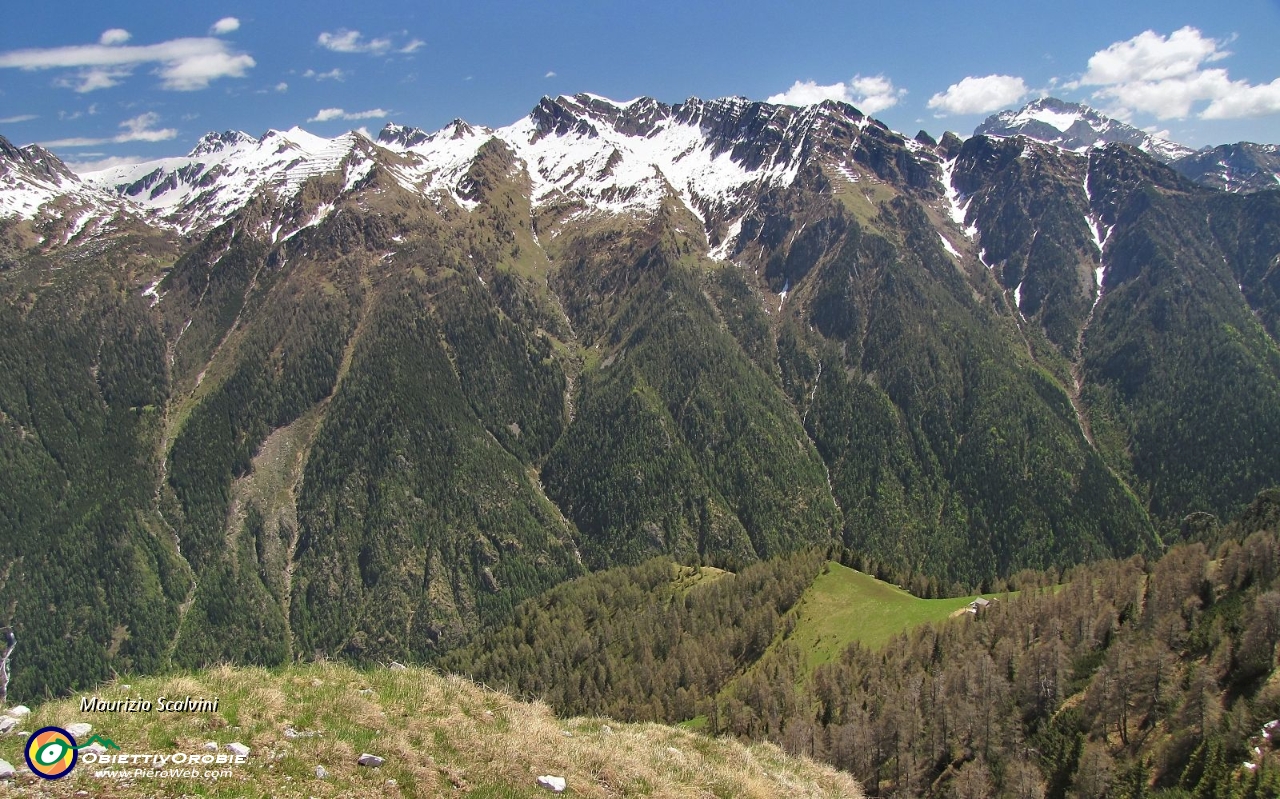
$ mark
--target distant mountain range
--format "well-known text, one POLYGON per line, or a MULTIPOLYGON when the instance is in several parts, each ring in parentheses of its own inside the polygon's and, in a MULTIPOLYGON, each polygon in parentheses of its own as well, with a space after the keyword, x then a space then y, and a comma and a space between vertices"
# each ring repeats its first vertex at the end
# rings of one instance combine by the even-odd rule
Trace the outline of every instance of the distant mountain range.
POLYGON ((974 134, 1004 137, 1019 135, 1077 152, 1113 143, 1130 144, 1167 164, 1195 182, 1232 192, 1249 192, 1280 187, 1280 146, 1245 142, 1208 147, 1197 151, 1108 117, 1084 105, 1047 97, 1033 101, 1017 111, 1003 111, 989 117, 975 129, 974 134))
POLYGON ((975 585, 1016 571, 1154 551, 1180 536, 1188 514, 1229 515, 1280 477, 1280 191, 1249 191, 1235 166, 1228 192, 1187 179, 1177 166, 1199 156, 1132 133, 1089 112, 1041 102, 1008 117, 989 135, 908 138, 836 101, 800 108, 729 98, 669 104, 581 95, 545 98, 515 124, 493 130, 457 121, 434 133, 392 124, 372 139, 356 131, 328 139, 299 130, 209 134, 188 155, 76 176, 50 152, 0 141, 0 557, 0 602, 28 654, 15 668, 12 696, 66 691, 112 674, 227 661, 269 663, 332 655, 367 661, 430 657, 511 616, 520 601, 587 571, 663 555, 733 569, 794 550, 839 543, 942 586, 975 585))

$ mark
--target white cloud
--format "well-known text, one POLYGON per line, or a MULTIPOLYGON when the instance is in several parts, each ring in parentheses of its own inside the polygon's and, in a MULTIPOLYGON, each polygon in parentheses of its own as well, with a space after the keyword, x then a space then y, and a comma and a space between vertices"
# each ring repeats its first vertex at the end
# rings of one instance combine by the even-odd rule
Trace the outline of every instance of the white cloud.
POLYGON ((123 46, 121 36, 127 32, 112 30, 103 34, 102 41, 111 43, 17 50, 0 53, 0 68, 16 68, 25 70, 80 69, 74 79, 61 79, 57 84, 85 92, 115 86, 141 64, 157 64, 156 72, 161 78, 162 88, 182 91, 204 89, 211 81, 224 77, 241 77, 256 63, 250 55, 231 51, 223 40, 209 37, 175 39, 151 45, 123 46))
POLYGON ((383 118, 389 116, 390 112, 379 108, 366 111, 348 113, 340 108, 326 108, 318 111, 315 116, 306 121, 311 122, 325 122, 335 120, 356 120, 378 118, 383 118))
POLYGON ((37 115, 29 114, 24 114, 4 118, 0 118, 0 124, 15 124, 30 121, 38 118, 37 115))
POLYGON ((390 39, 383 38, 365 39, 358 30, 340 29, 334 33, 322 32, 318 38, 318 45, 335 52, 346 53, 367 53, 375 55, 382 55, 391 50, 393 45, 390 39))
POLYGON ((289 86, 287 82, 281 81, 275 85, 274 90, 279 93, 283 93, 288 91, 289 86))
POLYGON ((1108 111, 1121 118, 1129 118, 1135 113, 1151 114, 1159 119, 1185 118, 1195 113, 1197 107, 1205 103, 1197 115, 1204 119, 1226 119, 1280 113, 1280 78, 1269 84, 1253 85, 1243 80, 1231 80, 1226 68, 1205 68, 1232 55, 1225 47, 1229 42, 1205 37, 1198 29, 1186 26, 1166 36, 1148 30, 1124 42, 1117 42, 1097 52, 1089 59, 1087 71, 1077 80, 1065 84, 1066 88, 1097 87, 1092 96, 1111 105, 1108 111))
POLYGON ((1231 54, 1219 48, 1225 43, 1203 37, 1197 29, 1185 26, 1166 38, 1149 30, 1127 41, 1114 43, 1105 49, 1097 52, 1089 59, 1088 70, 1078 83, 1082 85, 1104 85, 1158 81, 1189 76, 1199 71, 1200 64, 1220 60, 1231 54))
POLYGON ((126 129, 126 133, 117 136, 114 141, 118 143, 136 141, 156 142, 171 139, 177 136, 177 131, 169 128, 158 130, 151 129, 153 125, 159 121, 159 115, 154 112, 147 112, 124 121, 119 126, 126 129))
POLYGON ((132 75, 133 69, 129 67, 97 67, 81 70, 72 76, 66 76, 58 79, 53 83, 62 88, 71 88, 80 93, 86 93, 119 85, 122 81, 132 75))
POLYGON ((802 106, 814 104, 827 100, 834 100, 844 102, 852 102, 847 85, 842 82, 829 85, 820 85, 815 81, 797 81, 785 92, 769 96, 766 103, 802 106))
POLYGON ((148 159, 138 156, 112 156, 94 160, 72 161, 63 162, 75 173, 81 175, 118 166, 128 166, 143 162, 148 159))
POLYGON ((53 148, 71 148, 93 146, 111 143, 123 143, 140 141, 149 142, 157 142, 172 139, 177 136, 177 131, 171 128, 157 129, 152 128, 159 120, 159 115, 154 112, 147 112, 126 120, 118 124, 124 131, 112 137, 98 138, 74 137, 42 142, 42 146, 53 148))
POLYGON ((896 89, 890 80, 883 75, 869 76, 856 75, 850 83, 850 89, 854 97, 853 104, 865 113, 871 115, 896 105, 899 99, 907 93, 905 89, 896 89))
POLYGON ((933 95, 926 106, 943 114, 973 114, 990 112, 1016 103, 1028 94, 1029 90, 1022 78, 1003 75, 990 75, 983 77, 966 77, 958 83, 952 85, 944 92, 933 95))
POLYGON ((216 35, 224 35, 238 30, 240 26, 240 21, 234 17, 225 17, 218 20, 210 29, 210 33, 216 35))
POLYGON ((1229 119, 1273 114, 1280 113, 1280 77, 1268 84, 1250 85, 1243 81, 1233 82, 1230 90, 1214 98, 1199 116, 1204 119, 1229 119))
POLYGON ((544 76, 544 78, 552 78, 557 77, 557 73, 554 71, 548 71, 544 76))
POLYGON ((225 52, 212 52, 202 55, 189 57, 160 69, 164 87, 173 90, 187 91, 203 89, 215 78, 225 76, 242 77, 246 69, 255 63, 251 57, 241 54, 237 55, 225 52))
POLYGON ((329 80, 343 81, 348 74, 339 68, 335 68, 323 73, 319 73, 312 69, 308 69, 303 73, 303 77, 314 79, 318 81, 329 80))
POLYGON ((1117 117, 1129 118, 1136 112, 1153 114, 1157 119, 1184 118, 1190 115, 1197 103, 1231 95, 1234 91, 1226 71, 1221 69, 1210 69, 1167 80, 1128 82, 1102 88, 1093 94, 1094 98, 1111 102, 1113 107, 1108 109, 1117 117))
POLYGON ((896 105, 900 98, 906 94, 906 90, 895 88, 891 80, 882 75, 870 76, 857 75, 847 83, 843 82, 823 86, 814 81, 797 81, 785 92, 767 97, 768 103, 804 106, 831 100, 854 104, 865 113, 874 114, 896 105))
POLYGON ((126 30, 118 28, 105 30, 100 37, 99 42, 101 45, 108 46, 123 44, 131 39, 131 34, 126 30))
POLYGON ((400 48, 397 52, 404 54, 410 54, 425 46, 426 42, 416 38, 411 40, 408 44, 400 48))

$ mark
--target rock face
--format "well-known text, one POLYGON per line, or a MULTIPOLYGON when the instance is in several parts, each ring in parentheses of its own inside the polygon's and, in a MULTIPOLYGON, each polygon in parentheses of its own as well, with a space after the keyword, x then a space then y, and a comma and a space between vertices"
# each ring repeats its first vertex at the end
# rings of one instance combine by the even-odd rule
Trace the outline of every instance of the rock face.
POLYGON ((1171 164, 1175 170, 1197 183, 1232 192, 1249 192, 1275 189, 1280 187, 1280 146, 1272 144, 1258 144, 1247 142, 1239 142, 1205 149, 1177 160, 1171 164))
POLYGON ((563 792, 566 788, 567 784, 565 777, 546 775, 542 776, 538 776, 536 781, 537 785, 557 793, 563 792))

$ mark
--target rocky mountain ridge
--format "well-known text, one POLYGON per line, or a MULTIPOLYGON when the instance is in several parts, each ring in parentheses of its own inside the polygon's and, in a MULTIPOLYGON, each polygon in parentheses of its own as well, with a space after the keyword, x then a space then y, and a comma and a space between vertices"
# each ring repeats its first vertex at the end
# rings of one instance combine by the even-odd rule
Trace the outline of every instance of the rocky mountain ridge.
POLYGON ((511 615, 522 600, 584 572, 662 554, 731 570, 793 550, 842 544, 943 586, 973 585, 1018 571, 1159 550, 1191 514, 1225 515, 1280 478, 1280 274, 1280 192, 1229 193, 1197 185, 1136 148, 1116 143, 1078 153, 1023 137, 905 138, 843 103, 793 108, 732 98, 671 104, 580 96, 544 99, 525 120, 493 131, 458 121, 435 133, 391 125, 375 141, 355 132, 328 140, 298 131, 206 136, 187 157, 103 171, 67 186, 103 194, 108 221, 87 237, 39 239, 32 225, 65 217, 57 199, 0 223, 0 450, 7 465, 0 501, 0 603, 38 657, 14 678, 21 691, 63 691, 118 670, 340 656, 360 661, 431 658, 511 615), (49 607, 81 608, 40 627, 49 607))
POLYGON ((1083 104, 1063 101, 1052 97, 1044 97, 1031 102, 1020 109, 1002 111, 989 117, 975 129, 974 136, 1012 137, 1020 135, 1079 153, 1114 143, 1128 144, 1167 164, 1196 183, 1231 192, 1249 192, 1270 189, 1280 185, 1280 146, 1245 142, 1193 149, 1111 118, 1083 104))
POLYGON ((1084 152, 1091 148, 1114 143, 1129 144, 1167 163, 1194 153, 1194 149, 1165 139, 1109 117, 1083 104, 1064 101, 1051 97, 1044 97, 1032 101, 1020 109, 1002 111, 990 116, 974 130, 974 134, 1006 137, 1021 135, 1077 152, 1084 152))

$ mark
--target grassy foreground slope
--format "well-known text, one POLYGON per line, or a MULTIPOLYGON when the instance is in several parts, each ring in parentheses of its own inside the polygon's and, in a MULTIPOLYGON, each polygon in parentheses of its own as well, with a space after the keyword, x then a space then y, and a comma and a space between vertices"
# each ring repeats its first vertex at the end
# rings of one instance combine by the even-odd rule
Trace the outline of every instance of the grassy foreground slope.
MULTIPOLYGON (((221 667, 191 676, 140 679, 130 686, 112 685, 98 689, 100 698, 218 696, 218 713, 79 713, 79 697, 41 705, 23 725, 29 729, 87 721, 126 752, 202 752, 206 742, 241 742, 252 748, 249 760, 224 781, 139 779, 116 783, 94 777, 93 768, 82 763, 67 777, 50 783, 22 773, 8 784, 7 795, 71 797, 82 791, 100 797, 354 797, 538 797, 552 794, 534 783, 539 774, 567 777, 565 796, 600 797, 862 797, 853 778, 808 760, 790 757, 772 744, 743 745, 654 724, 626 724, 599 718, 557 719, 543 703, 523 703, 460 678, 415 668, 361 671, 328 662, 278 670, 221 667), (364 751, 386 758, 381 768, 359 767, 355 761, 364 751), (329 777, 316 778, 316 766, 323 766, 329 777)), ((21 767, 24 737, 10 735, 0 739, 0 757, 21 767)))

